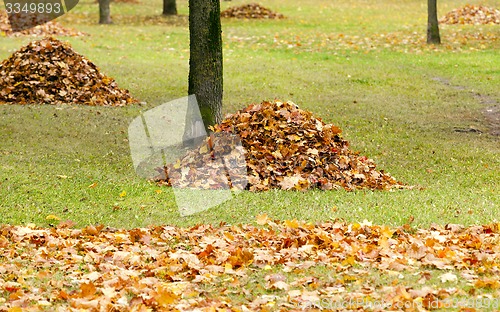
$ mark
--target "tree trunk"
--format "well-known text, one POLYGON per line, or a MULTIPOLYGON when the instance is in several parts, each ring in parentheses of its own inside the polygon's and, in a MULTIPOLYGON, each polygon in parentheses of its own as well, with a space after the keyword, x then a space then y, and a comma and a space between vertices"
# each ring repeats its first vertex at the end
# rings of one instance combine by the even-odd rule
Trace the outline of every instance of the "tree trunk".
POLYGON ((99 0, 99 24, 112 24, 112 22, 110 14, 110 0, 99 0))
POLYGON ((428 0, 428 15, 427 38, 427 43, 430 44, 440 44, 441 42, 439 31, 439 28, 437 14, 437 0, 428 0))
POLYGON ((210 132, 208 127, 220 122, 222 118, 223 71, 223 63, 220 12, 220 0, 189 0, 189 21, 190 43, 190 61, 188 93, 196 95, 201 115, 208 134, 210 132))
POLYGON ((163 0, 163 15, 177 15, 177 13, 176 0, 163 0))

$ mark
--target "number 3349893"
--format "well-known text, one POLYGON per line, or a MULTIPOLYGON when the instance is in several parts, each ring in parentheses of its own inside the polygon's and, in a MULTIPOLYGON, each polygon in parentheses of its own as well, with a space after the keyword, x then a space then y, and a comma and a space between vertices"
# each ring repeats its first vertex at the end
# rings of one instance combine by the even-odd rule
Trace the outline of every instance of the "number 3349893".
POLYGON ((23 13, 28 14, 28 13, 35 14, 58 14, 63 12, 63 9, 60 3, 19 3, 15 2, 13 3, 5 3, 7 13, 10 14, 14 13, 15 14, 23 13))

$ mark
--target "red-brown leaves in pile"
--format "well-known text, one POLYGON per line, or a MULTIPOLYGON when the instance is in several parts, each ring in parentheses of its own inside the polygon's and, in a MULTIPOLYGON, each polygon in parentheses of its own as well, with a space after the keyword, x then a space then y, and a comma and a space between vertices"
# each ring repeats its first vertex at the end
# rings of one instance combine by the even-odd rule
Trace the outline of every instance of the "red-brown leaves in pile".
POLYGON ((13 32, 9 22, 8 16, 5 10, 0 10, 0 36, 3 32, 6 36, 20 37, 18 36, 69 36, 73 37, 78 36, 88 36, 88 34, 73 29, 69 29, 64 27, 58 23, 53 21, 50 21, 41 25, 36 26, 32 28, 27 29, 20 32, 13 32))
POLYGON ((221 12, 221 17, 228 18, 251 19, 281 19, 286 18, 282 14, 273 12, 269 9, 262 6, 256 3, 248 4, 236 7, 231 7, 221 12))
POLYGON ((460 8, 451 11, 438 21, 441 23, 446 24, 470 24, 474 25, 489 24, 500 24, 500 10, 493 8, 480 5, 476 6, 476 5, 467 4, 460 8))
MULTIPOLYGON (((349 190, 365 188, 374 189, 389 189, 406 187, 388 174, 376 170, 374 161, 349 150, 347 141, 342 139, 340 129, 334 125, 326 124, 319 119, 312 116, 310 112, 299 109, 294 103, 275 101, 252 105, 228 117, 214 128, 215 133, 237 134, 245 151, 247 167, 248 190, 253 191, 262 191, 274 188, 302 190, 317 188, 326 190, 342 188, 349 190)), ((207 186, 221 185, 216 177, 225 177, 224 166, 210 165, 210 150, 207 141, 197 149, 189 153, 174 165, 168 166, 166 170, 170 178, 175 178, 178 186, 189 185, 188 181, 212 181, 207 186), (203 167, 208 169, 198 172, 190 169, 203 167)))
MULTIPOLYGON (((500 224, 494 224, 464 228, 456 225, 436 226, 410 233, 401 228, 373 225, 369 222, 349 224, 329 222, 315 225, 295 220, 273 221, 263 214, 257 217, 258 226, 246 225, 213 227, 209 225, 200 225, 190 228, 160 226, 130 230, 105 228, 101 226, 73 229, 64 226, 45 230, 32 226, 0 226, 0 311, 37 311, 41 309, 54 311, 145 311, 149 309, 164 311, 189 311, 211 307, 216 307, 241 311, 258 311, 272 307, 276 311, 299 311, 323 304, 347 304, 352 298, 357 304, 379 302, 373 311, 383 311, 404 301, 416 309, 410 311, 424 311, 444 305, 446 299, 460 300, 466 293, 460 287, 444 288, 447 283, 457 283, 458 279, 477 288, 477 292, 488 290, 498 297, 500 266, 500 224), (377 272, 388 277, 394 276, 394 282, 382 285, 369 275, 377 272), (418 282, 410 282, 397 276, 403 273, 417 277, 418 282), (319 275, 312 273, 315 267, 322 268, 319 275), (270 294, 262 294, 261 284, 268 290, 270 294), (348 292, 346 287, 351 287, 358 292, 348 292), (233 301, 234 294, 244 297, 233 301), (426 283, 434 276, 437 282, 426 283), (255 273, 260 274, 259 280, 255 280, 255 273)), ((482 298, 469 293, 470 298, 482 298)))
POLYGON ((114 79, 102 74, 95 64, 73 50, 70 45, 50 37, 30 43, 13 54, 7 59, 0 63, 0 103, 33 104, 58 104, 62 103, 91 105, 122 106, 136 102, 130 95, 128 91, 118 87, 114 79))
MULTIPOLYGON (((140 3, 140 0, 111 0, 111 2, 122 3, 136 4, 140 3)), ((95 3, 98 3, 98 0, 96 0, 95 3)))

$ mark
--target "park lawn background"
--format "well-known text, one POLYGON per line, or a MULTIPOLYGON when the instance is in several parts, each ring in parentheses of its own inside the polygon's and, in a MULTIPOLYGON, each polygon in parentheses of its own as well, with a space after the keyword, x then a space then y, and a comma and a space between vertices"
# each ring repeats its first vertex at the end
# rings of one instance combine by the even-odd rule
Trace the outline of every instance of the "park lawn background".
MULTIPOLYGON (((397 226, 411 222, 413 227, 426 227, 433 223, 485 224, 499 220, 500 205, 498 173, 500 169, 498 137, 490 136, 482 111, 492 105, 483 102, 499 99, 500 61, 498 57, 500 30, 498 25, 465 26, 453 25, 441 26, 443 47, 428 47, 412 40, 425 37, 426 5, 421 1, 327 1, 313 0, 294 2, 280 0, 266 1, 262 4, 287 16, 285 20, 245 21, 223 19, 224 63, 224 113, 231 113, 251 103, 275 99, 290 100, 329 123, 339 126, 353 149, 375 160, 378 166, 401 181, 419 187, 394 192, 374 191, 273 191, 258 193, 244 192, 215 208, 187 217, 179 217, 172 191, 138 177, 133 170, 127 139, 128 124, 142 111, 187 95, 187 80, 189 64, 189 40, 187 24, 187 2, 178 0, 179 17, 161 18, 161 1, 144 1, 139 4, 111 4, 115 25, 97 26, 97 5, 91 0, 81 2, 61 23, 89 33, 88 37, 60 37, 88 58, 145 104, 121 108, 51 105, 30 106, 0 105, 0 223, 49 225, 68 218, 80 226, 101 223, 111 227, 130 228, 155 224, 186 226, 202 223, 252 223, 256 215, 265 214, 277 219, 298 219, 316 222, 341 219, 352 223, 366 219, 375 223, 397 226), (462 40, 464 36, 477 33, 488 34, 496 40, 462 40), (389 34, 395 34, 396 40, 387 45, 381 38, 389 34), (470 127, 482 132, 456 132, 470 127)), ((27 37, 15 38, 0 37, 0 58, 4 59, 34 38, 27 37)), ((439 17, 469 1, 448 1, 438 5, 439 17)), ((241 0, 222 3, 222 8, 243 4, 241 0)), ((481 1, 486 5, 496 5, 497 1, 481 1)))

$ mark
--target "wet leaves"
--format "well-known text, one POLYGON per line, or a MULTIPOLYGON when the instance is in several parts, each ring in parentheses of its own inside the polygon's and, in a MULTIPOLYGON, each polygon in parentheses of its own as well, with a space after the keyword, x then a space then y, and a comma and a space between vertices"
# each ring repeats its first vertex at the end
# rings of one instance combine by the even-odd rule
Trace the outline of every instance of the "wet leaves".
POLYGON ((27 226, 0 226, 0 311, 33 311, 41 309, 72 311, 174 310, 183 311, 215 307, 237 311, 273 310, 288 311, 317 308, 336 311, 334 304, 348 304, 360 308, 372 304, 372 311, 396 310, 401 301, 414 308, 406 311, 425 311, 447 306, 453 298, 455 306, 465 295, 469 299, 484 299, 479 292, 486 291, 494 298, 499 296, 500 244, 500 224, 468 227, 434 225, 411 234, 402 227, 392 228, 367 222, 350 224, 327 222, 316 225, 295 220, 275 221, 265 215, 256 217, 259 225, 218 226, 200 225, 189 228, 158 226, 128 230, 89 226, 83 229, 73 229, 65 225, 49 229, 27 226), (465 284, 475 288, 474 294, 461 289, 465 284), (404 276, 415 276, 413 283, 404 276), (375 277, 385 276, 384 283, 375 277))
POLYGON ((215 135, 228 134, 239 136, 246 160, 246 177, 241 174, 225 175, 226 167, 212 161, 215 155, 222 154, 238 167, 245 165, 238 157, 242 151, 236 151, 232 142, 218 141, 214 149, 210 147, 212 138, 207 139, 200 147, 190 152, 177 162, 166 167, 164 175, 158 178, 161 182, 180 187, 197 187, 211 189, 221 187, 226 179, 232 182, 232 187, 240 185, 240 181, 248 181, 247 189, 251 191, 263 191, 275 188, 287 190, 305 190, 315 188, 326 190, 343 188, 349 190, 366 188, 384 190, 407 187, 386 173, 375 169, 375 163, 370 159, 350 150, 348 141, 342 139, 341 129, 334 125, 325 123, 320 119, 313 116, 310 112, 302 110, 295 103, 275 101, 253 104, 230 116, 214 127, 215 135), (194 170, 203 167, 207 170, 194 170))
POLYGON ((85 57, 74 51, 70 45, 51 37, 47 37, 30 43, 14 53, 0 64, 0 103, 31 104, 79 104, 97 106, 122 106, 137 102, 132 98, 127 90, 119 88, 114 79, 101 73, 98 67, 85 57))
POLYGON ((476 5, 466 4, 465 6, 458 8, 447 13, 444 17, 439 20, 440 23, 447 24, 470 24, 475 25, 496 24, 500 24, 500 10, 490 7, 480 5, 476 5))
POLYGON ((262 6, 256 3, 247 4, 235 7, 231 7, 221 12, 221 17, 226 18, 252 19, 281 19, 286 18, 282 14, 273 12, 269 9, 262 6))

